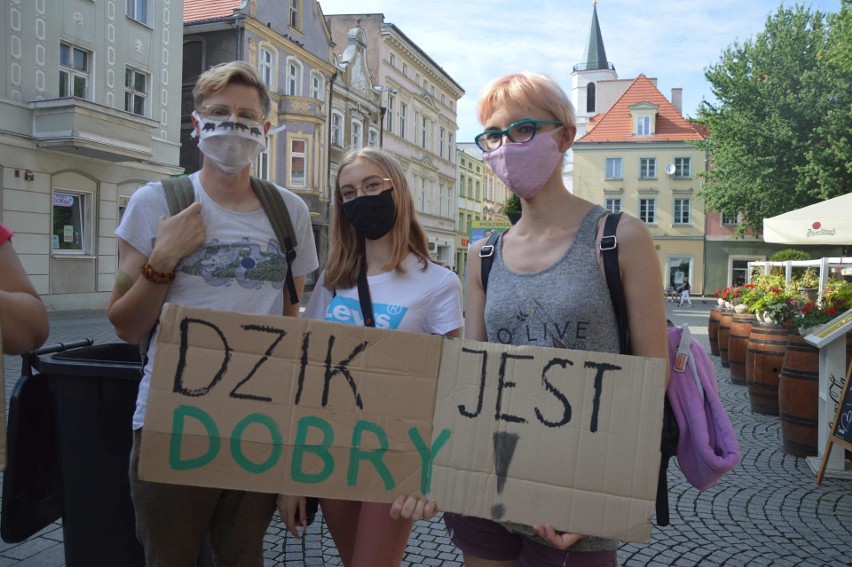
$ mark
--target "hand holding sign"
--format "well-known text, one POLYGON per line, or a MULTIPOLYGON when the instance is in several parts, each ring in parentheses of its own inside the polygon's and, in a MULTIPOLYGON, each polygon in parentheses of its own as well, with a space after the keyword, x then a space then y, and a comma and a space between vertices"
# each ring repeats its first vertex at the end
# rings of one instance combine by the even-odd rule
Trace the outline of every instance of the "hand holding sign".
POLYGON ((431 496, 425 497, 420 497, 416 495, 400 495, 394 501, 391 506, 390 515, 393 519, 408 519, 416 521, 431 519, 438 512, 437 504, 431 496))

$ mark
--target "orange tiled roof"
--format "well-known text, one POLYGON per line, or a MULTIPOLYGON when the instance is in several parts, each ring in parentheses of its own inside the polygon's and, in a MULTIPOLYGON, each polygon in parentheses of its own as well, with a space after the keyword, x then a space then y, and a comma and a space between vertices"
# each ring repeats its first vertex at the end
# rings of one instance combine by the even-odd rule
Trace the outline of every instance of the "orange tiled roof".
POLYGON ((240 6, 242 0, 184 0, 183 15, 183 22, 189 22, 213 19, 231 16, 234 10, 240 6))
POLYGON ((594 126, 577 142, 582 143, 621 142, 646 142, 699 140, 705 138, 697 127, 687 121, 644 74, 640 74, 606 113, 595 117, 594 126), (654 136, 638 137, 633 135, 633 124, 629 107, 640 102, 648 102, 658 106, 654 136))

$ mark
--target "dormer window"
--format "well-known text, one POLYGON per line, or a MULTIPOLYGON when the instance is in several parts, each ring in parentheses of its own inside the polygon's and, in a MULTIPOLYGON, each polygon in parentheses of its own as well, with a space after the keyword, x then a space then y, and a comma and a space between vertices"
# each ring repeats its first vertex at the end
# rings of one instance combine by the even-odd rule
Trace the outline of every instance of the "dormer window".
POLYGON ((655 104, 647 102, 639 102, 629 107, 633 124, 633 136, 653 136, 656 130, 655 125, 656 118, 659 106, 655 104))

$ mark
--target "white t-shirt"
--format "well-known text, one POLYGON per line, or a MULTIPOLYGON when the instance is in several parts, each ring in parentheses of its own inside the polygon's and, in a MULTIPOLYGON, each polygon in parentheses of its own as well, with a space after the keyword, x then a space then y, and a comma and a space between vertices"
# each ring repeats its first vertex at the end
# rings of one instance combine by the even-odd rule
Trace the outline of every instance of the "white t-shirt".
MULTIPOLYGON (((403 264, 406 273, 400 273, 394 270, 367 277, 377 328, 436 334, 444 334, 464 326, 461 304, 461 282, 455 273, 429 261, 425 271, 415 255, 410 254, 403 264)), ((313 292, 304 314, 306 318, 321 319, 334 322, 362 326, 363 322, 357 287, 336 290, 336 295, 323 286, 324 272, 313 292)))
MULTIPOLYGON (((283 314, 283 293, 286 264, 273 229, 263 209, 250 212, 235 212, 223 208, 213 201, 200 184, 199 173, 190 175, 195 191, 195 199, 203 205, 201 213, 205 228, 205 242, 194 252, 181 260, 175 268, 176 278, 167 291, 165 302, 226 311, 259 314, 283 314)), ((170 214, 161 182, 152 182, 138 189, 130 200, 116 235, 147 257, 152 254, 159 217, 170 214)), ((278 186, 291 218, 297 242, 295 259, 292 265, 293 277, 303 276, 318 268, 318 260, 307 206, 301 198, 278 186)), ((139 429, 143 425, 156 346, 156 331, 151 338, 146 367, 140 385, 132 428, 139 429)))

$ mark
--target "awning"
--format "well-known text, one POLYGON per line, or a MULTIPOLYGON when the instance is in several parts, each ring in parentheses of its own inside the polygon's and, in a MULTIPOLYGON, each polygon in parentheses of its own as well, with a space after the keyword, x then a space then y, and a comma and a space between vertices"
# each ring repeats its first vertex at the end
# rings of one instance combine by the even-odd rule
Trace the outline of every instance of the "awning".
POLYGON ((765 242, 804 245, 852 245, 852 193, 841 196, 763 220, 763 238, 765 242))

